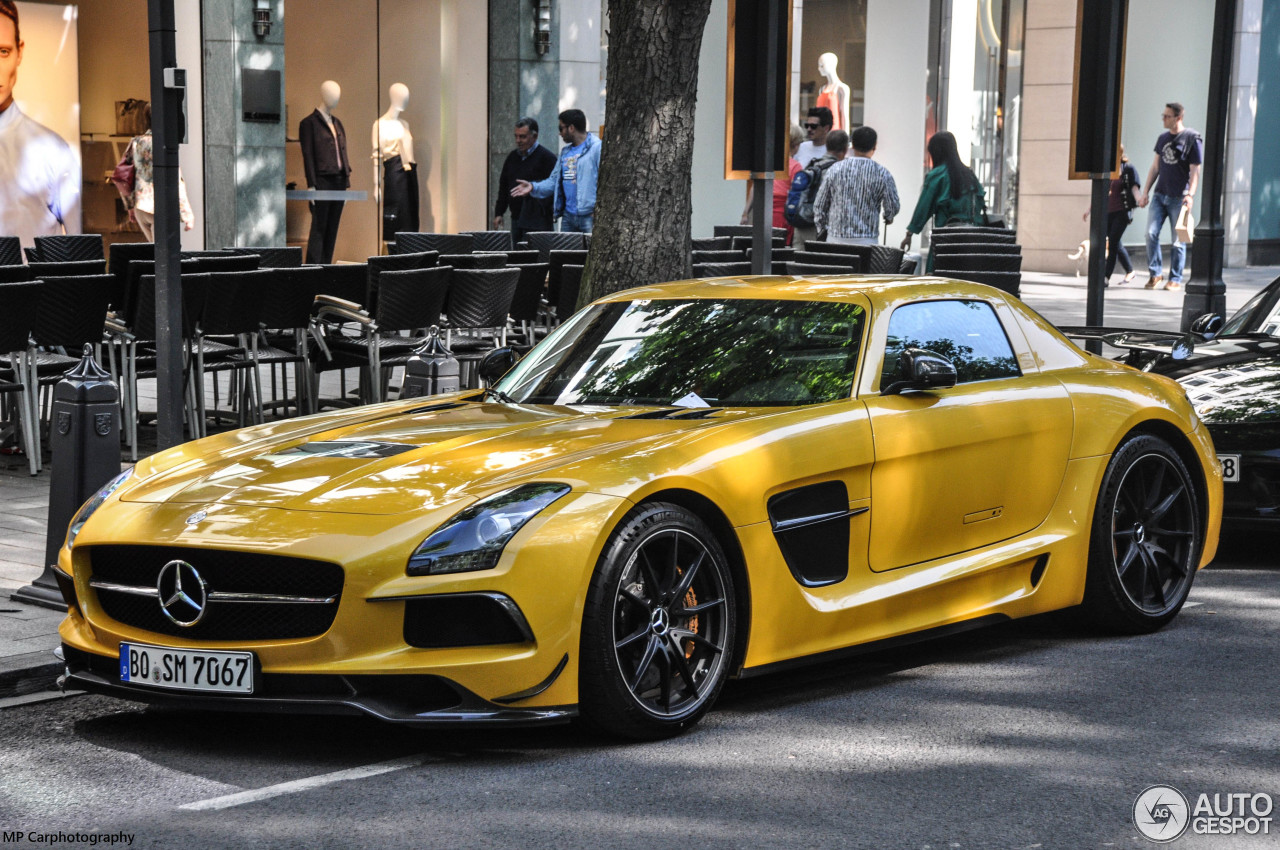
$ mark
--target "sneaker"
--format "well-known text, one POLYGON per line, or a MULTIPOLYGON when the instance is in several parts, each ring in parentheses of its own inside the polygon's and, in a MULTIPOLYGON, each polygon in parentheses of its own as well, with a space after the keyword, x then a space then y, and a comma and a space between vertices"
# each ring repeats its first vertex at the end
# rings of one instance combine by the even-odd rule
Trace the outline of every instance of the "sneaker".
POLYGON ((1131 271, 1125 274, 1121 282, 1123 284, 1132 282, 1135 278, 1137 273, 1135 271, 1131 271))
POLYGON ((1182 287, 1181 283, 1177 281, 1170 281, 1165 284, 1164 289, 1168 291, 1180 291, 1182 287))
POLYGON ((1162 277, 1158 275, 1150 277, 1145 285, 1145 289, 1157 289, 1163 281, 1162 277))

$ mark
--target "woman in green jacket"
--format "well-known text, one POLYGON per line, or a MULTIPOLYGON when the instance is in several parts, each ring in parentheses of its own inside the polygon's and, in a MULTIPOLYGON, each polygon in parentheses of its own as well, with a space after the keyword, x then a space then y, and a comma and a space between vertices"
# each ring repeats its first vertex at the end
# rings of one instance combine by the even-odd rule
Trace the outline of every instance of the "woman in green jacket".
MULTIPOLYGON (((985 192, 973 171, 960 160, 954 134, 942 130, 931 137, 927 146, 933 168, 926 174, 919 199, 900 249, 910 251, 912 234, 920 233, 932 216, 935 228, 953 224, 982 224, 985 218, 985 192)), ((931 272, 933 264, 931 252, 928 265, 931 272)))

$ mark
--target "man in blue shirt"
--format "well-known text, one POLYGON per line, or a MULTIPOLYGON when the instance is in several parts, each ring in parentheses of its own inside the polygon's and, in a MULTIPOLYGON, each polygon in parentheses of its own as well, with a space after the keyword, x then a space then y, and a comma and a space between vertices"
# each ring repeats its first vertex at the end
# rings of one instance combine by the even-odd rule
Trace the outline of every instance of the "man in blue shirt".
POLYGON ((1185 260, 1186 247, 1177 237, 1176 224, 1180 211, 1185 207, 1189 214, 1198 183, 1203 154, 1203 142, 1199 133, 1183 125, 1184 108, 1181 103, 1173 102, 1165 105, 1162 118, 1165 128, 1155 146, 1155 157, 1146 179, 1141 205, 1149 207, 1146 243, 1150 276, 1145 288, 1157 289, 1162 281, 1162 261, 1160 245, 1160 233, 1167 218, 1173 232, 1169 278, 1164 288, 1170 290, 1180 290, 1185 260))
POLYGON ((554 216, 561 219, 561 231, 592 233, 601 146, 599 139, 587 132, 585 114, 579 109, 568 109, 559 114, 559 131, 566 146, 561 149, 558 164, 550 176, 535 183, 519 179, 510 193, 512 197, 523 197, 531 194, 536 198, 554 197, 554 216))

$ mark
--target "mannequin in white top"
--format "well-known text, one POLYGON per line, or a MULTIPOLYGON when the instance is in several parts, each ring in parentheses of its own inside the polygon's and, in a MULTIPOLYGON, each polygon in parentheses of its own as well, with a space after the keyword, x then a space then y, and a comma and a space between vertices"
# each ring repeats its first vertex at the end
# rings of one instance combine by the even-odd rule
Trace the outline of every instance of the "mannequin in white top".
POLYGON ((838 58, 835 54, 828 52, 819 56, 818 71, 828 82, 820 89, 815 106, 827 106, 832 112, 834 119, 834 130, 850 131, 850 87, 841 81, 837 73, 838 58))
POLYGON ((374 169, 375 202, 380 201, 382 181, 381 166, 387 160, 399 155, 403 170, 412 171, 414 163, 413 139, 407 122, 400 117, 407 107, 410 91, 403 83, 395 83, 389 89, 390 107, 374 124, 372 130, 372 142, 374 169))

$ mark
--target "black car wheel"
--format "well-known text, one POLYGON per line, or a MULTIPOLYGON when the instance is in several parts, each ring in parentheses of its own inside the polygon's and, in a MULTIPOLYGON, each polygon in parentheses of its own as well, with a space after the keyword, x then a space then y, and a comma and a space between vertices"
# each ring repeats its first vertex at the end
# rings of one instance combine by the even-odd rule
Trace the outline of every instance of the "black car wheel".
POLYGON ((728 561, 714 534, 700 518, 676 504, 652 503, 635 507, 623 520, 605 548, 590 585, 583 619, 579 697, 582 717, 589 724, 606 733, 637 739, 655 739, 675 734, 696 722, 715 700, 729 673, 736 623, 733 583, 728 561))
POLYGON ((1153 631, 1173 620, 1188 596, 1202 548, 1202 509, 1193 483, 1184 462, 1166 441, 1151 435, 1141 435, 1125 441, 1111 458, 1098 498, 1092 529, 1084 608, 1096 625, 1110 632, 1135 634, 1153 631))

